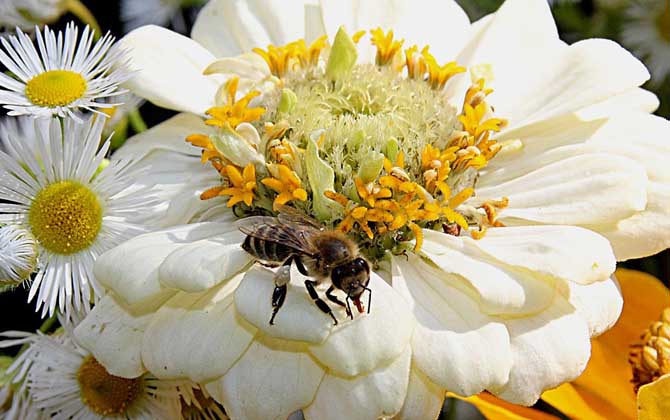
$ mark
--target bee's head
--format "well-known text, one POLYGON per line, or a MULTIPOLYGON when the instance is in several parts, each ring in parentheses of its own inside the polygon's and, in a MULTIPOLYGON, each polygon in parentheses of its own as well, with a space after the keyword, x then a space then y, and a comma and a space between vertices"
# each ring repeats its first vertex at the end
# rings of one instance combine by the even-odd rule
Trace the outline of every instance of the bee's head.
POLYGON ((331 278, 334 286, 345 292, 358 308, 359 312, 364 312, 360 300, 361 295, 368 289, 368 284, 370 280, 370 267, 368 263, 365 259, 359 257, 349 262, 339 265, 332 270, 331 278))

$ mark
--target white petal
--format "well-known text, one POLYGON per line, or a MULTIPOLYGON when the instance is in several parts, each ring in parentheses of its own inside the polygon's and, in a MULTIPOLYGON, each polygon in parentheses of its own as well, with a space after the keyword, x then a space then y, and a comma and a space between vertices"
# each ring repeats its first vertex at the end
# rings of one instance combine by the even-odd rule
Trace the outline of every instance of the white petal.
POLYGON ((589 329, 590 336, 594 337, 601 334, 610 328, 615 324, 621 313, 623 303, 623 299, 618 285, 614 279, 608 279, 585 285, 578 284, 569 282, 562 285, 563 293, 570 304, 575 308, 576 312, 586 323, 589 329))
POLYGON ((611 154, 599 153, 575 153, 573 155, 536 169, 508 181, 495 185, 495 180, 489 174, 488 185, 478 188, 475 202, 493 198, 509 197, 509 206, 499 212, 499 216, 504 223, 515 224, 514 219, 521 219, 535 222, 555 224, 580 225, 605 223, 625 218, 644 208, 646 204, 646 193, 647 177, 643 167, 630 159, 611 154))
MULTIPOLYGON (((550 62, 558 50, 564 48, 564 44, 559 40, 556 26, 547 3, 542 1, 507 0, 497 12, 484 18, 473 24, 471 38, 457 57, 458 63, 465 66, 484 64, 492 64, 495 77, 494 86, 497 96, 501 96, 505 89, 522 89, 525 77, 529 77, 527 73, 539 65, 536 63, 550 62)), ((468 76, 453 79, 447 87, 447 95, 453 98, 453 103, 460 108, 463 102, 463 96, 470 82, 468 76)), ((498 102, 492 102, 497 108, 498 102)), ((504 118, 511 118, 509 114, 504 118)))
MULTIPOLYGON (((333 321, 329 316, 318 309, 300 281, 301 277, 294 268, 291 272, 291 277, 285 301, 274 321, 274 325, 269 324, 272 312, 271 299, 274 288, 274 272, 265 268, 255 266, 248 271, 235 293, 235 304, 240 315, 266 335, 287 340, 302 341, 313 343, 322 343, 330 333, 333 327, 333 321)), ((336 315, 340 320, 344 321, 344 311, 333 308, 336 315)))
POLYGON ((378 369, 365 375, 350 379, 327 374, 319 387, 316 397, 310 406, 303 410, 306 420, 339 420, 345 415, 347 419, 354 420, 376 419, 385 416, 393 416, 401 410, 407 392, 410 370, 411 351, 409 345, 405 352, 389 365, 378 369))
POLYGON ((140 315, 136 316, 118 304, 111 295, 107 295, 97 302, 93 309, 74 331, 77 342, 93 354, 96 359, 105 366, 108 371, 114 375, 129 378, 136 378, 145 372, 141 357, 141 346, 143 333, 153 314, 140 315))
POLYGON ((192 295, 182 294, 166 303, 155 315, 146 330, 142 344, 142 354, 146 367, 158 377, 167 379, 188 378, 197 382, 204 382, 224 376, 249 346, 255 334, 256 330, 237 316, 233 303, 233 293, 242 276, 238 277, 206 293, 192 295))
POLYGON ((480 249, 501 262, 533 271, 535 275, 551 277, 581 284, 587 284, 608 278, 615 271, 616 261, 609 243, 605 238, 587 229, 571 226, 525 226, 521 227, 508 227, 497 229, 490 229, 482 239, 474 242, 480 249))
POLYGON ((164 28, 148 25, 134 30, 119 41, 120 46, 128 51, 130 69, 136 72, 134 77, 125 85, 135 94, 146 99, 159 106, 175 110, 201 114, 214 105, 215 93, 224 80, 219 75, 209 76, 203 75, 203 71, 215 58, 212 54, 195 41, 164 28))
POLYGON ((195 23, 191 34, 192 38, 208 49, 217 57, 228 57, 238 55, 245 52, 249 52, 256 47, 265 48, 268 44, 281 45, 303 38, 305 34, 305 1, 293 0, 286 1, 278 0, 265 1, 255 0, 241 1, 231 0, 211 0, 201 11, 195 23))
POLYGON ((159 281, 158 269, 168 255, 174 251, 192 242, 224 233, 230 229, 228 224, 208 223, 196 224, 181 226, 138 236, 107 252, 98 258, 94 270, 97 280, 106 287, 112 289, 125 303, 143 310, 147 310, 173 296, 178 291, 164 287, 159 281))
POLYGON ((495 395, 514 403, 529 406, 536 402, 542 392, 574 379, 582 373, 590 356, 590 338, 587 325, 568 303, 563 298, 557 298, 549 309, 530 317, 504 320, 510 334, 514 362, 510 374, 509 382, 503 388, 490 389, 495 395))
POLYGON ((250 347, 237 363, 224 377, 206 385, 208 392, 225 406, 227 414, 234 419, 256 419, 260 420, 271 419, 282 420, 311 402, 324 375, 324 371, 310 357, 304 350, 304 345, 265 337, 254 341, 250 347))
MULTIPOLYGON (((340 26, 344 26, 350 34, 360 30, 369 30, 381 27, 384 31, 393 30, 396 39, 405 39, 404 46, 409 47, 415 44, 421 47, 429 44, 431 53, 441 62, 452 61, 470 36, 470 25, 468 17, 459 5, 454 0, 420 0, 416 1, 402 0, 387 1, 383 0, 321 0, 324 21, 328 34, 333 37, 340 26)), ((366 38, 358 44, 359 57, 363 57, 365 61, 370 61, 375 51, 366 38)))
POLYGON ((393 285, 407 300, 417 320, 417 325, 412 342, 414 364, 439 386, 462 395, 472 395, 490 387, 501 386, 506 383, 512 363, 512 357, 507 329, 503 324, 481 313, 476 302, 444 281, 445 274, 427 264, 418 257, 413 255, 407 261, 402 257, 393 257, 393 285))
POLYGON ((212 134, 215 130, 210 126, 206 125, 202 117, 192 114, 182 113, 158 124, 149 129, 130 138, 121 148, 117 150, 113 156, 114 159, 122 158, 126 159, 139 160, 151 152, 157 149, 162 150, 167 150, 182 154, 196 157, 200 157, 202 150, 193 146, 185 141, 186 137, 192 134, 212 134))
POLYGON ((393 417, 393 420, 432 419, 437 419, 441 411, 443 404, 446 391, 430 381, 426 375, 414 366, 412 365, 407 393, 402 409, 397 415, 393 417))
POLYGON ((517 74, 515 79, 498 78, 496 69, 496 92, 491 95, 490 102, 496 106, 496 113, 509 119, 510 129, 566 114, 609 99, 639 86, 649 78, 649 74, 643 64, 627 51, 612 41, 600 39, 591 39, 578 42, 567 48, 559 49, 550 61, 544 62, 529 71, 522 68, 517 74))
POLYGON ((576 113, 582 118, 588 120, 596 119, 633 111, 634 112, 654 113, 660 105, 659 98, 652 92, 639 88, 634 88, 600 102, 580 110, 576 113))
MULTIPOLYGON (((376 274, 372 273, 369 286, 372 291, 372 303, 369 314, 361 314, 355 313, 353 322, 340 322, 325 341, 317 346, 310 346, 309 350, 320 362, 328 367, 337 374, 349 376, 357 376, 387 364, 396 359, 406 348, 409 343, 414 327, 414 319, 407 307, 407 303, 398 293, 376 274)), ((341 300, 346 296, 342 295, 341 300)))
POLYGON ((244 251, 241 246, 244 236, 234 223, 228 223, 228 231, 220 231, 218 235, 188 244, 169 254, 159 268, 159 280, 164 286, 193 293, 207 290, 223 281, 229 279, 250 263, 251 259, 249 254, 244 251))
POLYGON ((553 299, 555 292, 552 278, 543 278, 522 267, 514 267, 491 257, 479 248, 476 241, 467 237, 457 237, 430 230, 424 230, 424 242, 421 252, 445 272, 444 280, 479 303, 481 311, 490 314, 518 314, 531 313, 541 310, 549 305, 553 299))

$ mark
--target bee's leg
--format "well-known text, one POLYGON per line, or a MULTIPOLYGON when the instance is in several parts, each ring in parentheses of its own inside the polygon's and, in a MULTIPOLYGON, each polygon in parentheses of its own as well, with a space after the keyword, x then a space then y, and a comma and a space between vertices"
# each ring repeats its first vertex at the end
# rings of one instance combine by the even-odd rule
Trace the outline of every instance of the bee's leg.
POLYGON ((335 288, 331 284, 331 286, 326 292, 326 296, 330 301, 339 305, 345 307, 345 308, 347 312, 347 316, 351 317, 353 320, 353 317, 350 311, 350 308, 336 296, 332 294, 335 288))
POLYGON ((310 296, 314 301, 315 304, 321 311, 330 315, 334 321, 334 324, 337 325, 338 323, 337 319, 333 313, 331 308, 329 307, 327 303, 320 298, 315 288, 316 282, 310 280, 306 280, 305 283, 306 288, 310 296))
POLYGON ((309 276, 308 270, 307 269, 302 261, 301 257, 299 256, 293 256, 293 260, 295 261, 296 265, 297 268, 300 273, 305 276, 309 276))
POLYGON ((290 281, 290 268, 293 257, 289 257, 277 271, 274 276, 275 288, 272 295, 272 301, 273 312, 269 323, 273 326, 275 317, 284 303, 287 293, 287 286, 290 281))

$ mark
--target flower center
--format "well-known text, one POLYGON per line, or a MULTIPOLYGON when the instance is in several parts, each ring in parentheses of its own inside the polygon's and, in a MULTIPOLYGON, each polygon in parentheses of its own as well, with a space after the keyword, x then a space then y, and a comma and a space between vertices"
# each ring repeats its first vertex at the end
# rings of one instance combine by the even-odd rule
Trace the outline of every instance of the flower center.
POLYGON ((660 36, 667 42, 670 43, 670 2, 665 1, 665 6, 663 12, 658 15, 656 19, 656 25, 659 31, 660 36))
POLYGON ((139 396, 142 390, 142 382, 141 378, 130 379, 119 377, 109 374, 105 368, 92 356, 88 356, 83 361, 77 373, 77 379, 80 389, 82 402, 94 412, 102 416, 114 416, 124 414, 132 404, 139 396))
POLYGON ((643 385, 654 381, 666 374, 670 373, 670 307, 663 310, 659 321, 654 322, 642 335, 642 342, 631 346, 629 361, 632 367, 633 375, 633 382, 635 393, 643 385))
POLYGON ((35 76, 27 82, 25 89, 26 96, 33 104, 41 106, 50 107, 65 106, 83 97, 87 87, 86 81, 81 74, 67 70, 50 70, 35 76))
POLYGON ((85 186, 75 181, 63 181, 49 185, 41 190, 36 196, 29 210, 29 222, 32 232, 40 244, 48 250, 57 254, 68 255, 76 253, 91 246, 97 237, 102 225, 103 210, 95 193, 85 186))
POLYGON ((496 218, 496 210, 507 205, 505 198, 476 208, 461 205, 473 195, 478 173, 502 147, 491 137, 505 126, 507 121, 493 117, 493 109, 485 100, 492 91, 486 84, 491 80, 489 65, 471 69, 472 84, 465 96, 460 112, 443 90, 450 79, 467 70, 453 61, 440 66, 425 46, 421 51, 415 45, 401 53, 402 41, 394 40, 393 31, 371 30, 371 41, 377 48, 376 64, 356 64, 356 44, 364 33, 358 33, 351 39, 342 29, 337 35, 325 63, 318 61, 327 38, 319 38, 308 48, 302 39, 282 47, 269 46, 267 50, 254 49, 268 64, 275 87, 267 92, 251 91, 236 99, 237 79, 230 80, 226 86, 227 103, 209 110, 207 124, 221 128, 215 136, 193 135, 186 140, 203 150, 203 162, 210 161, 225 182, 204 192, 201 199, 229 196, 227 203, 241 217, 262 214, 276 214, 287 204, 315 218, 325 226, 350 234, 371 261, 383 258, 387 251, 404 252, 408 241, 415 240, 414 250, 421 248, 424 229, 437 229, 456 235, 473 225, 480 227, 470 235, 480 238, 487 226, 503 226, 496 218))

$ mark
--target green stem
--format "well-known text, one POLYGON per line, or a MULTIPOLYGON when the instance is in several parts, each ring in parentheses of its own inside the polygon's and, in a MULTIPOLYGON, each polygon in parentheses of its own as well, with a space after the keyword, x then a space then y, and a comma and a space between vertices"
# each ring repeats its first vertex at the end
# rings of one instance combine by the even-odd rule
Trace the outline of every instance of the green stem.
POLYGON ((90 26, 94 33, 94 38, 95 40, 99 39, 102 34, 101 28, 92 12, 79 0, 66 0, 66 6, 67 10, 78 18, 82 22, 90 26))
POLYGON ((47 333, 53 326, 57 321, 57 318, 56 313, 49 318, 45 320, 41 326, 40 325, 39 331, 43 333, 47 333))
POLYGON ((133 109, 135 110, 130 111, 128 115, 129 121, 131 126, 136 133, 140 133, 147 130, 147 126, 142 117, 138 109, 133 109))

